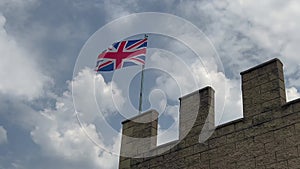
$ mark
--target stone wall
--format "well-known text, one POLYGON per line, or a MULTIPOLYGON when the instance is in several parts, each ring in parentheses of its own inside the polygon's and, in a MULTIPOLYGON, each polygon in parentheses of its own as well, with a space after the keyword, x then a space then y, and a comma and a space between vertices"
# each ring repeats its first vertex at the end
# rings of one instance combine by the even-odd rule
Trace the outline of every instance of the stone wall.
MULTIPOLYGON (((242 77, 243 111, 245 117, 217 127, 211 137, 203 143, 199 143, 199 135, 203 129, 203 125, 207 124, 206 117, 211 115, 214 110, 214 92, 212 88, 208 87, 192 93, 180 99, 180 122, 179 137, 181 141, 175 141, 156 147, 157 121, 157 113, 154 111, 147 112, 148 116, 155 117, 152 121, 141 124, 131 123, 132 120, 123 121, 123 133, 137 138, 142 137, 149 136, 150 140, 143 143, 144 151, 138 151, 141 143, 134 139, 129 145, 125 138, 122 142, 121 154, 125 156, 128 149, 133 150, 135 158, 123 157, 120 158, 119 168, 124 169, 144 169, 148 168, 155 169, 175 169, 179 168, 204 169, 250 169, 254 168, 263 169, 285 169, 283 168, 295 169, 300 168, 300 99, 286 103, 286 98, 282 64, 277 58, 269 61, 241 73, 242 77), (134 129, 128 133, 128 123, 134 129), (194 110, 198 112, 193 114, 194 110), (140 128, 142 124, 141 130, 135 128, 140 128)), ((143 114, 135 118, 136 119, 142 118, 143 114)), ((213 124, 213 119, 207 122, 213 124)))

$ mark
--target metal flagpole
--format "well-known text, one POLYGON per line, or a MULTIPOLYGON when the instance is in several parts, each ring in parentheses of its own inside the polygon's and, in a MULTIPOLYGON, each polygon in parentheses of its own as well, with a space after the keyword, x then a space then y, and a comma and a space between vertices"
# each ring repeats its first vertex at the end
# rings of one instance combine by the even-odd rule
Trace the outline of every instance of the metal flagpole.
MULTIPOLYGON (((142 110, 142 96, 143 88, 144 74, 144 69, 145 65, 146 64, 142 65, 141 78, 140 89, 139 104, 139 114, 141 114, 142 110)), ((147 40, 148 37, 145 33, 145 37, 147 40)))
POLYGON ((144 65, 142 65, 141 79, 140 90, 139 106, 139 114, 141 114, 142 110, 142 96, 143 86, 144 72, 144 65))

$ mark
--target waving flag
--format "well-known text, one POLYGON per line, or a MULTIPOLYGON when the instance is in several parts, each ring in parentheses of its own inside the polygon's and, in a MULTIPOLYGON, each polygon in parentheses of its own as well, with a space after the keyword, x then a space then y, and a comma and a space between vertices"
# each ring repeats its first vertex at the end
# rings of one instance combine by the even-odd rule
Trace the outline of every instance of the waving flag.
POLYGON ((145 59, 147 44, 147 38, 143 38, 145 39, 132 40, 122 41, 114 43, 113 45, 99 55, 97 60, 96 71, 112 71, 116 69, 118 69, 129 66, 138 65, 144 65, 145 63, 145 59))

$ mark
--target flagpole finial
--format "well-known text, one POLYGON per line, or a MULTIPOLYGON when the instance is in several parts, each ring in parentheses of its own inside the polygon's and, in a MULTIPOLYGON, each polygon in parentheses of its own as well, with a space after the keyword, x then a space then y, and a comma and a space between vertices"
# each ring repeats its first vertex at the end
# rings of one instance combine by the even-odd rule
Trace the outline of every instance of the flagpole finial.
POLYGON ((148 37, 147 33, 146 35, 145 33, 144 38, 147 39, 148 37))

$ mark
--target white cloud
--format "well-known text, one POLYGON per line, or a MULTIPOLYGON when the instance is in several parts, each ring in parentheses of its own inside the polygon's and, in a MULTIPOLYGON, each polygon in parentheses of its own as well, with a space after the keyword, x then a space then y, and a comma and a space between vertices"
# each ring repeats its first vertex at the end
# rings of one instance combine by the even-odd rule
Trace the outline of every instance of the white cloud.
POLYGON ((30 52, 25 49, 6 32, 5 27, 6 20, 4 16, 0 15, 0 49, 1 53, 0 60, 1 58, 0 67, 0 77, 1 81, 0 86, 0 92, 6 94, 10 94, 12 95, 25 97, 31 99, 41 96, 43 93, 43 89, 47 83, 45 82, 50 82, 49 78, 42 74, 40 69, 36 62, 33 50, 30 52))
POLYGON ((208 64, 204 64, 204 67, 200 62, 196 62, 191 66, 192 70, 198 81, 203 87, 207 86, 211 86, 215 91, 215 119, 216 125, 218 125, 231 120, 242 117, 242 110, 241 93, 240 82, 235 79, 230 79, 225 76, 223 72, 218 72, 217 70, 209 69, 216 66, 208 64), (207 78, 211 81, 207 81, 206 79, 207 78))
POLYGON ((18 24, 22 22, 30 17, 30 13, 28 11, 33 8, 39 5, 39 0, 0 0, 0 15, 8 14, 8 15, 13 17, 15 19, 11 21, 18 23, 18 24))
POLYGON ((113 19, 115 19, 130 14, 129 9, 136 8, 137 8, 135 0, 125 1, 127 2, 116 0, 118 1, 113 1, 105 0, 104 3, 104 8, 107 14, 107 20, 110 21, 113 19))
MULTIPOLYGON (((86 168, 116 168, 116 164, 118 163, 118 157, 106 151, 94 144, 92 142, 86 135, 81 128, 76 122, 72 123, 67 123, 72 126, 59 129, 61 124, 51 125, 47 121, 43 121, 50 125, 45 128, 41 128, 37 126, 31 133, 34 142, 40 146, 46 156, 50 156, 59 159, 63 159, 64 163, 68 163, 77 164, 86 168)), ((97 142, 101 142, 94 125, 90 124, 91 125, 85 126, 85 129, 89 134, 94 133, 93 139, 97 138, 97 142)), ((114 140, 114 144, 109 146, 101 144, 102 146, 111 151, 117 151, 111 149, 116 149, 120 143, 119 139, 117 136, 114 140)))
POLYGON ((290 67, 285 71, 289 74, 294 72, 298 65, 299 61, 298 56, 299 50, 298 45, 296 45, 300 43, 300 34, 299 36, 300 23, 297 21, 300 16, 300 2, 296 0, 282 1, 267 0, 262 2, 257 3, 250 0, 245 0, 241 1, 229 1, 229 5, 228 9, 238 15, 243 16, 242 19, 250 21, 252 25, 246 29, 243 27, 239 27, 240 31, 255 41, 256 44, 269 50, 280 54, 285 62, 290 67))
POLYGON ((287 88, 286 91, 287 97, 287 101, 290 101, 295 99, 300 98, 300 94, 296 88, 294 87, 290 87, 292 88, 287 88))
POLYGON ((181 56, 179 57, 171 53, 162 50, 158 50, 153 53, 149 58, 147 64, 148 68, 154 68, 166 73, 167 74, 160 74, 160 75, 156 80, 156 84, 155 88, 160 89, 165 92, 166 96, 170 99, 175 101, 176 99, 177 101, 180 96, 187 94, 192 91, 197 89, 197 85, 194 76, 190 71, 188 67, 183 60, 180 60, 181 56))
POLYGON ((151 107, 150 105, 150 109, 155 109, 159 114, 160 112, 160 114, 166 110, 167 99, 165 94, 164 91, 163 91, 159 89, 155 89, 151 91, 149 95, 149 100, 151 107))
MULTIPOLYGON (((116 106, 117 105, 121 107, 124 103, 124 98, 121 91, 115 83, 111 82, 106 84, 103 78, 100 74, 96 75, 94 71, 88 68, 87 68, 79 72, 72 82, 72 93, 76 110, 80 114, 80 118, 83 118, 85 122, 92 122, 97 115, 102 115, 107 116, 117 111, 116 106)), ((71 86, 68 87, 71 88, 71 86)))
MULTIPOLYGON (((40 112, 40 115, 36 117, 34 122, 35 127, 31 132, 31 136, 34 142, 40 146, 43 151, 43 154, 59 160, 63 159, 63 163, 68 164, 68 163, 77 164, 86 168, 105 168, 109 169, 113 168, 117 168, 118 162, 118 156, 113 154, 119 151, 120 137, 117 132, 109 139, 111 144, 106 144, 103 142, 107 140, 107 135, 112 133, 104 133, 109 131, 103 131, 96 127, 97 123, 105 123, 103 116, 108 116, 113 114, 105 114, 112 111, 115 111, 113 102, 111 96, 111 84, 106 84, 101 75, 97 75, 90 69, 86 68, 79 73, 69 84, 69 88, 61 97, 57 97, 56 108, 54 109, 46 109, 40 112), (79 112, 79 119, 81 120, 82 128, 79 124, 76 118, 71 92, 71 83, 73 86, 73 91, 76 108, 79 112), (99 95, 100 102, 102 101, 100 110, 103 110, 104 114, 99 114, 97 111, 97 105, 94 95, 99 95), (99 117, 103 120, 95 122, 99 117), (94 90, 95 85, 98 90, 94 90)), ((122 98, 116 86, 114 89, 117 98, 122 99, 122 98)))
POLYGON ((6 143, 7 141, 7 132, 2 125, 1 127, 0 125, 0 145, 6 143))
POLYGON ((170 116, 174 120, 173 124, 168 128, 166 129, 162 129, 160 124, 159 126, 158 124, 158 130, 157 145, 161 145, 177 139, 179 138, 179 133, 178 126, 179 128, 179 123, 178 118, 179 120, 179 115, 178 110, 179 112, 179 106, 177 105, 175 106, 167 106, 165 111, 164 114, 170 116))
POLYGON ((298 31, 300 27, 298 20, 300 16, 300 2, 296 0, 283 1, 277 0, 269 0, 258 2, 247 0, 233 1, 227 0, 225 1, 191 1, 180 3, 177 8, 184 16, 190 19, 195 24, 200 27, 213 42, 223 62, 227 72, 237 78, 239 77, 239 72, 274 57, 279 57, 284 63, 287 68, 285 71, 288 80, 295 72, 299 71, 299 60, 298 53, 300 52, 297 44, 300 44, 300 37, 298 31))

